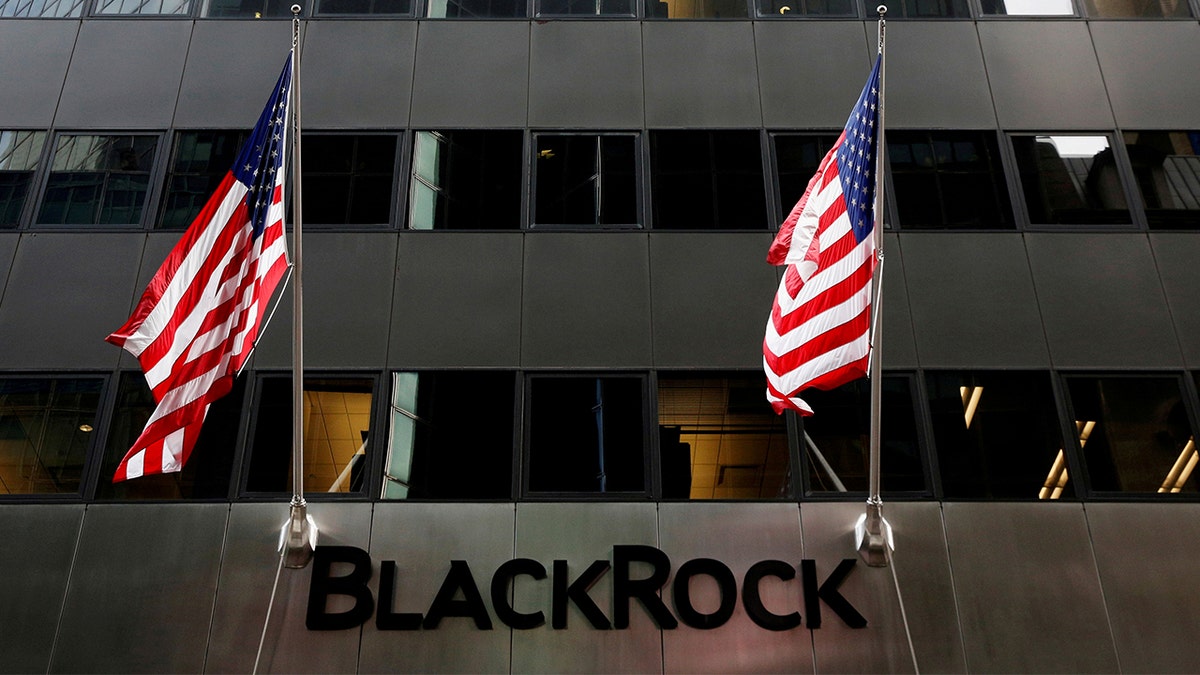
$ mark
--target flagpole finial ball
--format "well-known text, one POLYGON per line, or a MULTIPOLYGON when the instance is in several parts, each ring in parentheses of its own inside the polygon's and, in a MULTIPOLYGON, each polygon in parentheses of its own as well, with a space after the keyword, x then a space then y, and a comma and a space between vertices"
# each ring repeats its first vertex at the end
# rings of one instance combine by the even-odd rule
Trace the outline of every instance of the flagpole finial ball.
POLYGON ((302 7, 298 4, 293 4, 290 9, 293 15, 298 15, 302 12, 302 7))

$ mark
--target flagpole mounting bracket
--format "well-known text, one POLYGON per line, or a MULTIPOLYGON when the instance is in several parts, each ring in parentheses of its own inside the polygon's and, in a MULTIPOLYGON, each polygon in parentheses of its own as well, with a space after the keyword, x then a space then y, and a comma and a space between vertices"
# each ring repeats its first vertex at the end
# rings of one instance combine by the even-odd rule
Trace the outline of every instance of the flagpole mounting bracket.
POLYGON ((318 533, 318 528, 311 515, 307 514, 307 505, 303 498, 291 500, 289 519, 285 524, 281 533, 280 548, 284 566, 291 569, 305 568, 312 557, 317 543, 318 533))
POLYGON ((857 551, 866 564, 871 567, 887 567, 894 549, 894 542, 892 528, 882 514, 882 500, 877 496, 867 499, 866 512, 860 516, 855 526, 855 531, 857 551))

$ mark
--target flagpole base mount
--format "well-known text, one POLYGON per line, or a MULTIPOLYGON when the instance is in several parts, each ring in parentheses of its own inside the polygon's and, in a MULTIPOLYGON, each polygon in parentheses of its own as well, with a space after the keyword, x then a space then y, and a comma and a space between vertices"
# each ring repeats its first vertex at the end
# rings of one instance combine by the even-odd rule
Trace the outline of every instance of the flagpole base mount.
POLYGON ((318 536, 318 529, 311 515, 307 515, 307 506, 303 499, 291 501, 290 510, 290 515, 281 532, 280 549, 284 559, 283 564, 286 568, 297 569, 306 567, 313 555, 318 536))
POLYGON ((860 516, 855 526, 855 531, 857 551, 866 564, 871 567, 887 567, 894 547, 892 527, 882 516, 882 502, 877 496, 867 500, 866 512, 860 516))

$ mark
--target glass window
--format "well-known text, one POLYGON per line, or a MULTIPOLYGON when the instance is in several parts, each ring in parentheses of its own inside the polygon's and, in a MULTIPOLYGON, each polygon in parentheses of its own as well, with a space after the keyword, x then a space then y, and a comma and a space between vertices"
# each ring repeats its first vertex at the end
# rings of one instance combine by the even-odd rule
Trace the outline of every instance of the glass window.
POLYGON ((660 374, 658 378, 658 421, 663 499, 778 499, 791 497, 791 466, 785 418, 775 414, 765 399, 762 374, 691 373, 687 374, 660 374))
MULTIPOLYGON (((374 383, 372 379, 347 377, 306 377, 304 389, 303 439, 304 493, 361 493, 365 487, 366 472, 369 465, 369 440, 374 383)), ((290 376, 268 376, 261 379, 255 422, 247 487, 249 492, 289 492, 292 488, 292 385, 290 376)))
POLYGON ((1012 139, 1030 221, 1034 224, 1126 224, 1131 222, 1122 182, 1119 176, 1113 152, 1107 136, 1062 135, 1016 136, 1012 139))
POLYGON ((971 18, 967 0, 863 0, 864 8, 864 17, 873 18, 877 16, 876 8, 881 4, 889 8, 885 18, 971 18))
POLYGON ((139 224, 145 204, 157 140, 153 135, 126 135, 100 136, 67 134, 58 137, 50 174, 37 222, 45 224, 139 224))
POLYGON ((525 18, 528 12, 526 0, 427 0, 426 7, 426 16, 433 18, 525 18))
POLYGON ((41 157, 46 134, 39 131, 16 131, 0 130, 0 228, 14 226, 18 224, 37 168, 41 157))
POLYGON ((857 17, 854 0, 756 0, 757 13, 763 17, 805 17, 810 16, 857 17))
POLYGON ((237 378, 230 393, 214 402, 206 415, 200 436, 181 471, 172 473, 149 475, 112 484, 112 477, 121 461, 143 430, 156 405, 142 373, 128 372, 121 375, 96 496, 103 499, 225 499, 228 495, 234 452, 242 417, 242 406, 246 378, 237 378))
POLYGON ((103 378, 0 378, 0 494, 79 494, 84 465, 98 419, 103 378))
POLYGON ((1075 495, 1064 453, 1062 432, 1049 376, 1043 372, 977 372, 927 372, 926 381, 932 425, 944 497, 948 499, 1058 499, 1075 495))
POLYGON ((980 0, 983 15, 1034 16, 1074 16, 1074 10, 1071 0, 980 0))
POLYGON ((167 175, 160 227, 165 228, 185 228, 191 224, 233 165, 241 145, 249 134, 239 131, 178 132, 169 170, 167 175))
POLYGON ((93 13, 100 15, 164 15, 187 16, 192 13, 192 0, 98 0, 93 13))
POLYGON ((663 19, 692 18, 748 18, 748 4, 743 0, 646 0, 645 5, 646 17, 663 19))
POLYGON ((1067 376, 1066 382, 1076 426, 1079 431, 1078 443, 1086 466, 1091 489, 1100 492, 1177 493, 1195 493, 1199 490, 1194 472, 1197 461, 1194 433, 1185 407, 1180 378, 1172 376, 1119 376, 1099 377, 1067 376))
POLYGON ((397 141, 395 135, 331 135, 305 134, 302 142, 303 166, 304 223, 328 225, 376 225, 389 223, 392 204, 397 141))
POLYGON ((1013 228, 1013 223, 1004 174, 995 133, 971 131, 890 131, 887 135, 888 155, 901 228, 909 229, 994 228, 1013 228))
POLYGON ((54 18, 77 17, 82 15, 87 0, 0 0, 0 18, 7 17, 38 18, 54 18))
POLYGON ((637 227, 639 223, 637 201, 637 165, 636 138, 629 134, 534 134, 534 168, 535 194, 533 219, 534 227, 556 226, 575 227, 637 227))
POLYGON ((653 227, 660 229, 763 229, 767 226, 766 207, 760 136, 757 131, 726 131, 664 130, 651 132, 651 184, 654 214, 653 227))
POLYGON ((391 423, 384 478, 383 499, 508 499, 512 497, 514 446, 514 421, 516 417, 515 376, 512 372, 443 371, 439 372, 404 372, 394 374, 392 384, 391 423), (480 404, 463 407, 463 397, 468 395, 480 404))
POLYGON ((781 200, 781 210, 776 214, 777 221, 781 222, 803 195, 808 183, 818 170, 821 162, 838 138, 838 134, 776 134, 773 138, 775 148, 777 189, 781 200))
POLYGON ((1141 131, 1124 133, 1124 142, 1133 167, 1133 172, 1145 206, 1146 218, 1151 229, 1200 229, 1200 132, 1141 131))
POLYGON ((1144 18, 1187 17, 1191 16, 1187 0, 1084 0, 1084 7, 1088 16, 1100 18, 1144 18))
POLYGON ((414 229, 520 229, 522 170, 522 131, 455 131, 417 131, 414 136, 408 227, 414 229))
POLYGON ((295 0, 208 0, 205 16, 216 18, 292 18, 290 8, 295 0))
POLYGON ((527 437, 528 457, 526 490, 532 493, 645 494, 647 490, 645 466, 646 431, 644 421, 644 378, 632 376, 531 376, 529 380, 527 437))
POLYGON ((624 16, 633 17, 635 9, 635 0, 537 0, 537 16, 624 16))
MULTIPOLYGON (((807 493, 867 493, 869 486, 870 411, 870 381, 860 379, 830 391, 806 390, 802 396, 814 411, 814 415, 802 418, 801 454, 804 458, 807 493)), ((881 465, 881 491, 919 493, 927 490, 916 420, 912 378, 901 375, 887 375, 883 377, 881 397, 882 414, 880 455, 881 465)))
POLYGON ((407 16, 412 14, 412 0, 318 0, 317 13, 323 15, 390 15, 407 16))

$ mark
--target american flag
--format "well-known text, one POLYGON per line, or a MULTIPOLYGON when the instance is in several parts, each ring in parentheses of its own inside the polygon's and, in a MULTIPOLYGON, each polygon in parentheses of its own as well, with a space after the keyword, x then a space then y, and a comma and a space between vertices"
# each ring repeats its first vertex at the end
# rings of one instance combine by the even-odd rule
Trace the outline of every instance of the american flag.
POLYGON ((879 84, 881 61, 879 57, 841 136, 823 160, 805 192, 784 221, 768 253, 768 263, 786 266, 767 324, 763 348, 768 399, 778 414, 789 408, 810 416, 813 410, 798 396, 806 388, 831 389, 865 375, 868 361, 872 274, 875 268, 874 213, 877 139, 879 135, 879 84))
POLYGON ((292 75, 290 56, 253 132, 243 146, 234 165, 152 279, 127 323, 106 339, 137 357, 157 405, 147 424, 114 473, 113 482, 145 475, 180 471, 195 444, 210 404, 231 390, 234 378, 251 353, 267 304, 288 267, 283 218, 288 106, 292 75))

